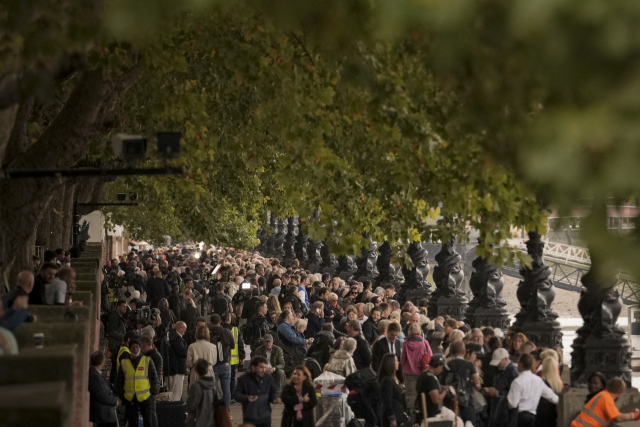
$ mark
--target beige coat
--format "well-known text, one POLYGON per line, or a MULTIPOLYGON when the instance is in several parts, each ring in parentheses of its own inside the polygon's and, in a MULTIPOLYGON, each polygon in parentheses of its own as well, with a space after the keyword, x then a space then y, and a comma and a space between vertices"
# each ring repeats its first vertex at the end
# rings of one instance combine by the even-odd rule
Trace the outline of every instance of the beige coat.
POLYGON ((186 361, 186 366, 191 369, 190 376, 190 384, 194 384, 199 379, 199 375, 194 371, 193 366, 198 359, 206 359, 210 364, 210 375, 215 376, 213 372, 213 367, 217 362, 217 347, 206 340, 198 340, 190 345, 189 344, 186 361))
POLYGON ((325 367, 324 370, 328 372, 331 372, 346 378, 349 375, 357 371, 356 367, 351 354, 345 350, 337 350, 333 355, 329 362, 325 367))

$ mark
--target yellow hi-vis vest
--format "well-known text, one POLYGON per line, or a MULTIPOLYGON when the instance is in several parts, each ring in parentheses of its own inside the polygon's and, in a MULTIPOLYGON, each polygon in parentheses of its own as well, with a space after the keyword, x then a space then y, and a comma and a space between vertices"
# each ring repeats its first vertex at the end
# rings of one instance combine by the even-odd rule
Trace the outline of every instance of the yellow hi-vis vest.
POLYGON ((125 353, 129 353, 130 355, 130 351, 127 346, 122 345, 119 350, 118 352, 117 359, 117 367, 119 370, 121 363, 121 356, 125 353))
POLYGON ((115 291, 116 290, 111 289, 109 292, 109 301, 113 303, 117 302, 118 300, 118 296, 115 291))
POLYGON ((238 333, 238 328, 236 327, 232 327, 231 332, 235 342, 235 346, 231 351, 230 361, 230 365, 238 365, 239 363, 239 354, 238 333))
POLYGON ((127 358, 122 360, 122 365, 125 378, 124 389, 124 396, 127 401, 132 401, 134 394, 137 398, 138 402, 146 401, 150 396, 150 383, 148 375, 149 363, 150 358, 143 355, 135 371, 131 360, 127 358))

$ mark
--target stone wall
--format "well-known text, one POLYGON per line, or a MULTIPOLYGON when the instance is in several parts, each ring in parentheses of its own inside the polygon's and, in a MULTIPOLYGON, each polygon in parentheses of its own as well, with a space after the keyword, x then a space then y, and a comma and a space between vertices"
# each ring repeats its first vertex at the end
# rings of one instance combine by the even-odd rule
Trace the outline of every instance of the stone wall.
POLYGON ((100 272, 102 264, 102 244, 90 244, 82 258, 72 261, 72 267, 77 271, 77 288, 73 301, 83 301, 83 307, 32 306, 29 311, 38 317, 38 322, 22 324, 15 332, 20 351, 18 356, 0 356, 0 421, 0 425, 23 427, 84 427, 89 425, 89 396, 88 389, 89 355, 98 348, 100 336, 100 272), (33 337, 35 333, 44 333, 44 348, 35 348, 33 337), (68 310, 77 316, 77 322, 70 323, 65 318, 68 310))

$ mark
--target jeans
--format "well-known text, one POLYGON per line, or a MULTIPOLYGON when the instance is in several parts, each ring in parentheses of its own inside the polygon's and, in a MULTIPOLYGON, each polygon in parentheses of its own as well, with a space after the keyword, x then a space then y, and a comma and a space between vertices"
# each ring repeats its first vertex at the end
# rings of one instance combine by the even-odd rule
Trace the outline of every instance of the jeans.
POLYGON ((134 396, 131 402, 125 400, 125 414, 129 426, 138 427, 138 414, 141 413, 144 423, 144 427, 157 427, 158 425, 156 411, 155 397, 151 396, 143 402, 138 402, 136 397, 134 396))
POLYGON ((216 377, 220 380, 222 390, 225 402, 230 411, 231 390, 230 392, 231 371, 231 367, 228 363, 224 364, 214 365, 213 369, 216 377))
POLYGON ((231 365, 230 384, 230 394, 233 395, 236 385, 236 373, 238 365, 231 365))

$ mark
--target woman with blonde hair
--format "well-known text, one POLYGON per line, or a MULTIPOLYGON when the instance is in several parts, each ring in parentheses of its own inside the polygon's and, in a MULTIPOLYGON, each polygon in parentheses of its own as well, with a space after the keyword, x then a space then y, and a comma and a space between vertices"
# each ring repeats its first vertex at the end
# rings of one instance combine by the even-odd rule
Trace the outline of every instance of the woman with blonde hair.
POLYGON ((463 341, 464 337, 464 332, 458 329, 452 330, 449 336, 449 345, 446 349, 444 353, 444 355, 449 361, 449 349, 451 344, 458 341, 463 341))
POLYGON ((364 311, 365 316, 369 317, 371 316, 371 312, 372 310, 375 306, 374 304, 369 302, 369 303, 364 304, 363 313, 364 311))
MULTIPOLYGON (((554 357, 547 357, 543 359, 541 376, 545 384, 551 388, 557 395, 563 390, 564 386, 559 374, 558 363, 554 357)), ((534 427, 555 427, 557 424, 557 405, 541 397, 537 409, 534 427)))
MULTIPOLYGON (((197 360, 203 359, 209 362, 209 375, 214 376, 213 367, 218 361, 217 356, 218 354, 216 345, 212 344, 210 341, 210 334, 207 326, 202 325, 197 328, 196 333, 196 342, 189 345, 187 354, 186 365, 188 368, 192 368, 197 360)), ((195 369, 191 369, 189 384, 193 384, 200 378, 195 369)))
POLYGON ((270 295, 267 300, 267 309, 271 312, 278 312, 282 311, 279 301, 276 295, 270 295))

